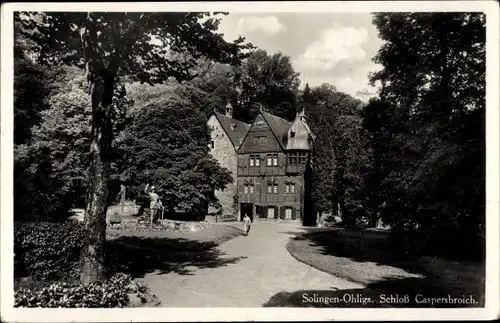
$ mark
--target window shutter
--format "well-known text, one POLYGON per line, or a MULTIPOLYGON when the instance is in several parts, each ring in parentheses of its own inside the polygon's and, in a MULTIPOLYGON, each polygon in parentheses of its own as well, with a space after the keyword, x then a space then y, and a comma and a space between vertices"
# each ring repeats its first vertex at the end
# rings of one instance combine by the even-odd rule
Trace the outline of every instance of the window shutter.
POLYGON ((279 215, 278 212, 279 210, 277 206, 274 206, 274 215, 275 219, 278 219, 279 215))
POLYGON ((263 218, 267 218, 268 211, 268 207, 266 206, 262 206, 262 207, 261 211, 262 209, 261 217, 263 218))
POLYGON ((296 218, 296 209, 294 206, 292 209, 292 220, 295 220, 296 218))
POLYGON ((282 206, 280 209, 280 217, 281 219, 285 219, 285 211, 286 211, 285 207, 282 206))

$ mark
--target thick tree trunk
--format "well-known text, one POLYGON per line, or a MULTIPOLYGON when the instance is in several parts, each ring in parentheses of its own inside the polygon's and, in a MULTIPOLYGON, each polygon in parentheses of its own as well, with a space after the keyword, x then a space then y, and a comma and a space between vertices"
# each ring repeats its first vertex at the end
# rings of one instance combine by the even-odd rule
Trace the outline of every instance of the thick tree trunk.
POLYGON ((86 242, 80 257, 80 280, 84 283, 96 281, 101 281, 105 279, 104 252, 104 248, 106 232, 106 218, 110 161, 108 157, 111 148, 112 138, 112 118, 108 110, 110 105, 109 97, 112 98, 113 90, 113 80, 107 80, 101 76, 90 79, 90 84, 92 104, 91 154, 91 158, 88 176, 88 187, 86 213, 84 222, 86 230, 86 242))
MULTIPOLYGON (((114 92, 114 85, 118 69, 119 55, 118 50, 107 67, 104 66, 103 57, 99 50, 98 31, 96 27, 96 17, 89 11, 80 31, 87 72, 87 77, 92 107, 92 122, 90 151, 91 155, 90 165, 88 173, 88 184, 86 213, 84 223, 86 231, 85 243, 80 256, 80 280, 84 283, 104 280, 106 276, 104 260, 105 256, 104 248, 106 235, 106 219, 110 162, 110 155, 113 133, 113 112, 111 104, 114 92)), ((115 44, 119 41, 116 24, 111 25, 115 31, 115 44)))

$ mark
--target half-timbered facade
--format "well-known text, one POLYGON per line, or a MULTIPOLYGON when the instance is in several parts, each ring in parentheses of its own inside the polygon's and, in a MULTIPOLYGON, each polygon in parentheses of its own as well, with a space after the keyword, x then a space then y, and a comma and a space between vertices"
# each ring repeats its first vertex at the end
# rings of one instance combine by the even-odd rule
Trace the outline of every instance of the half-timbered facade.
POLYGON ((252 220, 263 219, 272 219, 295 220, 300 219, 304 222, 309 190, 306 170, 311 167, 311 152, 313 136, 307 124, 303 113, 297 115, 296 119, 292 123, 261 110, 245 137, 238 151, 238 159, 237 180, 240 209, 240 215, 248 214, 252 220))
MULTIPOLYGON (((236 181, 223 192, 218 192, 218 197, 225 199, 232 194, 237 194, 237 210, 233 210, 241 219, 246 213, 253 221, 261 219, 273 220, 301 220, 302 224, 307 224, 309 218, 314 218, 307 211, 313 212, 310 206, 310 176, 312 164, 312 152, 314 136, 308 126, 304 112, 298 113, 295 119, 291 122, 268 113, 261 110, 251 125, 243 124, 247 127, 243 136, 239 132, 236 144, 229 145, 229 141, 221 140, 222 132, 212 131, 212 138, 223 152, 214 147, 212 151, 221 164, 231 170, 235 176, 236 181)), ((220 114, 214 113, 209 123, 214 124, 215 119, 220 123, 220 114)), ((228 128, 221 125, 221 129, 228 128)))

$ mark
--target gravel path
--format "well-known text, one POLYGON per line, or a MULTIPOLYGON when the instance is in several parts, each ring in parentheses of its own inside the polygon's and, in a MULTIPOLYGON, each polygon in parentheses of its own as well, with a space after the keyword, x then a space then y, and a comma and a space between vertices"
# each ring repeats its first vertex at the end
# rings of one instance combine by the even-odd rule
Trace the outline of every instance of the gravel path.
POLYGON ((286 248, 286 243, 298 233, 303 231, 297 224, 254 223, 249 236, 239 236, 234 239, 223 244, 218 249, 223 253, 220 257, 221 263, 228 259, 239 259, 220 266, 213 265, 208 268, 189 267, 189 274, 181 274, 173 272, 162 274, 156 272, 148 274, 142 279, 151 289, 161 301, 161 306, 166 307, 260 307, 274 295, 281 292, 294 292, 300 290, 338 290, 363 288, 363 285, 350 282, 315 269, 298 261, 290 255, 286 248))

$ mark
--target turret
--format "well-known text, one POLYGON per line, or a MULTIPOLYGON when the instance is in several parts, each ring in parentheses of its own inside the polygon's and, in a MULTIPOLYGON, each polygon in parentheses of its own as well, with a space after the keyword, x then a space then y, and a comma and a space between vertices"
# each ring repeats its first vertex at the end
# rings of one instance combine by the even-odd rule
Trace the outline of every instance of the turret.
POLYGON ((288 138, 286 148, 290 150, 311 150, 311 142, 314 137, 311 131, 307 122, 304 110, 300 110, 302 111, 298 112, 290 127, 288 131, 288 138))

